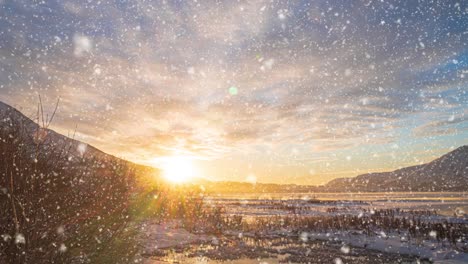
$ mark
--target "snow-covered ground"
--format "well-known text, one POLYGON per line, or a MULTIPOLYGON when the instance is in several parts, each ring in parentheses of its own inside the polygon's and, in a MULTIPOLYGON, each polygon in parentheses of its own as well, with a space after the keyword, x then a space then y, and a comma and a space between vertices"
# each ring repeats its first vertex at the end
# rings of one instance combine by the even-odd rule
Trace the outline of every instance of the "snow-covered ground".
POLYGON ((468 253, 459 252, 447 243, 443 244, 439 243, 435 240, 430 241, 424 240, 408 241, 407 236, 400 234, 393 234, 377 233, 373 236, 369 236, 355 232, 345 231, 347 232, 317 233, 310 233, 302 234, 302 237, 306 237, 309 239, 316 239, 334 241, 343 244, 345 248, 346 246, 363 247, 384 252, 414 255, 432 260, 435 263, 458 263, 456 264, 468 263, 468 253))
MULTIPOLYGON (((315 249, 317 254, 330 254, 330 248, 335 248, 335 254, 340 253, 350 257, 349 252, 359 252, 360 256, 371 256, 373 251, 378 251, 399 256, 417 256, 422 260, 426 259, 436 263, 459 264, 468 262, 466 236, 452 245, 446 238, 438 239, 438 234, 426 225, 425 230, 421 229, 417 235, 410 235, 408 227, 400 229, 391 228, 389 224, 380 227, 385 217, 395 218, 432 224, 445 223, 468 225, 465 209, 468 204, 468 200, 464 193, 432 194, 412 194, 406 195, 401 193, 397 195, 357 194, 352 199, 347 200, 337 195, 331 196, 337 200, 309 196, 299 197, 286 196, 278 197, 206 197, 206 206, 223 206, 225 216, 241 215, 245 221, 250 222, 260 218, 276 221, 280 218, 293 215, 301 219, 318 218, 328 222, 339 221, 348 216, 368 221, 374 219, 368 229, 363 229, 362 226, 349 227, 345 224, 337 229, 326 226, 310 228, 297 223, 293 226, 269 226, 262 230, 263 226, 253 224, 254 229, 244 230, 229 227, 220 234, 193 234, 182 228, 179 222, 164 223, 146 222, 141 225, 141 240, 143 244, 143 252, 140 259, 145 263, 158 263, 158 254, 166 254, 168 249, 173 255, 162 258, 184 258, 186 252, 197 252, 191 245, 200 245, 205 244, 218 245, 218 241, 244 241, 248 239, 257 242, 263 240, 272 241, 279 238, 299 242, 327 241, 325 245, 328 249, 315 249)), ((240 263, 257 263, 255 258, 244 257, 240 263)), ((284 256, 280 254, 276 259, 269 259, 268 263, 279 263, 284 256)), ((214 261, 203 255, 204 263, 222 263, 214 261)), ((229 256, 235 248, 229 250, 224 249, 229 256)), ((190 259, 194 263, 200 263, 200 260, 190 259)))
MULTIPOLYGON (((339 215, 366 216, 372 215, 375 211, 389 209, 393 210, 398 209, 393 217, 411 219, 415 216, 423 222, 434 223, 459 223, 468 225, 467 213, 468 203, 467 193, 367 193, 362 194, 326 194, 315 196, 305 195, 301 197, 283 195, 254 197, 250 196, 213 197, 207 198, 208 204, 224 207, 226 215, 241 215, 246 219, 254 220, 258 217, 297 216, 303 217, 312 216, 335 216, 339 215)), ((361 232, 352 230, 329 232, 304 232, 300 238, 327 240, 355 247, 363 247, 384 252, 414 255, 432 260, 436 263, 468 263, 468 254, 461 251, 462 242, 455 246, 446 241, 438 242, 435 235, 432 239, 408 238, 407 230, 387 234, 374 228, 374 234, 368 235, 361 232)), ((291 236, 292 231, 287 229, 273 231, 274 235, 291 236)))

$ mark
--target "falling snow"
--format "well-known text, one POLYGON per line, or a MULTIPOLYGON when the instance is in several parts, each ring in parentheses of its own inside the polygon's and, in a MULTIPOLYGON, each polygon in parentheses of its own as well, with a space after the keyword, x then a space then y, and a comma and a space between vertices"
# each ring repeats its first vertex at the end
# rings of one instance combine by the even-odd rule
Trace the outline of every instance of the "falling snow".
POLYGON ((415 1, 390 0, 386 1, 197 1, 0 1, 0 263, 144 263, 148 261, 206 263, 237 261, 244 263, 444 263, 468 263, 468 145, 468 78, 468 2, 439 0, 415 1))

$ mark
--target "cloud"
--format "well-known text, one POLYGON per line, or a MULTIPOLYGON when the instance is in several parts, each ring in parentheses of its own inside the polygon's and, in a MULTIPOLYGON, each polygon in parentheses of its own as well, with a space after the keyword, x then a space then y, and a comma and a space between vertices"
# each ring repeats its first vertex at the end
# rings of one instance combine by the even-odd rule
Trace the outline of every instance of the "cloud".
POLYGON ((0 99, 33 114, 39 92, 49 104, 61 97, 60 110, 54 127, 63 132, 73 130, 76 124, 81 138, 107 151, 137 161, 148 162, 155 156, 183 152, 214 160, 220 157, 232 159, 246 153, 252 159, 265 155, 286 163, 290 160, 312 160, 307 152, 320 153, 327 159, 330 153, 356 149, 362 146, 381 146, 399 141, 399 130, 415 127, 407 121, 435 113, 449 120, 452 112, 455 117, 452 121, 427 120, 410 134, 414 139, 442 134, 467 133, 463 122, 454 122, 465 117, 468 100, 465 90, 467 79, 463 74, 467 69, 466 10, 447 1, 430 1, 418 4, 398 1, 368 2, 333 1, 329 2, 275 1, 220 1, 200 2, 161 1, 149 2, 141 0, 127 3, 93 2, 77 5, 71 1, 49 1, 38 4, 20 1, 4 1, 1 8, 8 11, 0 20, 0 99), (290 149, 297 145, 302 145, 298 154, 290 155, 290 149), (237 95, 228 93, 231 87, 237 87, 237 95))
POLYGON ((427 122, 417 127, 412 130, 413 135, 417 137, 431 137, 445 135, 455 135, 463 132, 468 130, 468 122, 467 118, 468 114, 468 109, 464 109, 461 113, 456 113, 440 115, 439 114, 438 119, 427 122))

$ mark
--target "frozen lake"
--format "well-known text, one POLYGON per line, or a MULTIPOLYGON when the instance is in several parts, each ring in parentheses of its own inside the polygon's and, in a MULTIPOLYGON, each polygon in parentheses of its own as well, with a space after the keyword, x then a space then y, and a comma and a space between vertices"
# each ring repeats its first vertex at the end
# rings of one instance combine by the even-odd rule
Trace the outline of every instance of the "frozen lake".
POLYGON ((220 195, 210 196, 205 198, 208 204, 224 206, 227 214, 238 214, 247 216, 262 215, 282 215, 291 213, 294 207, 304 210, 295 212, 306 214, 322 214, 329 211, 328 208, 338 208, 341 212, 358 213, 363 210, 382 209, 390 209, 399 208, 403 210, 436 210, 437 213, 446 216, 456 216, 461 217, 465 216, 468 211, 468 192, 392 192, 378 193, 374 192, 372 193, 294 193, 290 194, 284 193, 279 193, 220 195))

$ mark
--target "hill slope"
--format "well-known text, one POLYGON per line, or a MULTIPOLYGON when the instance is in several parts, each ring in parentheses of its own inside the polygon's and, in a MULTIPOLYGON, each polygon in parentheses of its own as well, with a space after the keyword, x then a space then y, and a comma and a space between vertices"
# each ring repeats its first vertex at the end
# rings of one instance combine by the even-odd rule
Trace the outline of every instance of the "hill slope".
POLYGON ((360 175, 354 178, 341 178, 333 180, 325 185, 326 189, 330 191, 466 191, 468 187, 468 146, 462 146, 428 163, 404 168, 390 172, 372 173, 360 175))
POLYGON ((71 253, 67 248, 80 252, 85 252, 90 248, 97 252, 117 233, 123 229, 129 220, 129 202, 137 190, 136 178, 151 169, 115 157, 79 141, 66 137, 46 128, 40 126, 12 107, 0 102, 0 213, 0 233, 3 237, 0 241, 0 263, 70 263, 71 253))
POLYGON ((73 162, 83 158, 93 158, 101 160, 113 160, 117 162, 130 163, 126 161, 105 153, 90 145, 59 134, 52 130, 43 128, 14 108, 0 101, 0 121, 2 134, 14 137, 17 141, 21 143, 23 150, 30 154, 33 159, 37 151, 45 155, 63 155, 67 154, 66 158, 73 162))

